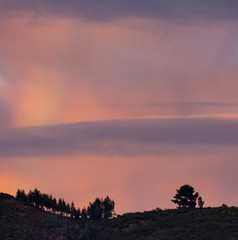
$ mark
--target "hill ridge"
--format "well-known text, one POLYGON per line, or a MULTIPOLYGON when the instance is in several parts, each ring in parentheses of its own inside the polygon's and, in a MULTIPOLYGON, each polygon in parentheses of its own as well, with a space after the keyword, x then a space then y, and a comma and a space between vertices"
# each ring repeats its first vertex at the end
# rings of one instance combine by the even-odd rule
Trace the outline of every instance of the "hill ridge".
POLYGON ((184 239, 189 240, 225 240, 238 240, 238 208, 224 206, 215 208, 191 209, 174 209, 162 210, 158 208, 151 211, 132 213, 127 213, 101 223, 94 223, 89 221, 85 222, 51 213, 17 200, 13 196, 4 193, 0 193, 0 240, 44 239, 65 240, 71 239, 90 240, 160 240, 180 240, 184 239))

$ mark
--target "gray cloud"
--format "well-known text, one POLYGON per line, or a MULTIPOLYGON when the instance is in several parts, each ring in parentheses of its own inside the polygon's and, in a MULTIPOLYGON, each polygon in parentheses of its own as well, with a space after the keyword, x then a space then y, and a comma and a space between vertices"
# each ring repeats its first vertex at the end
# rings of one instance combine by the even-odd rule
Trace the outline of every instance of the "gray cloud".
POLYGON ((10 1, 0 0, 0 8, 2 12, 7 10, 20 11, 29 10, 40 14, 44 13, 57 14, 68 16, 80 16, 92 19, 110 19, 116 17, 134 16, 145 17, 162 18, 175 19, 193 17, 213 19, 223 19, 232 18, 237 19, 238 5, 237 0, 199 0, 201 1, 193 0, 170 0, 166 1, 162 0, 101 0, 102 1, 94 0, 90 0, 86 1, 82 0, 50 0, 34 1, 30 0, 10 1))
POLYGON ((158 154, 169 153, 165 151, 171 151, 179 150, 181 146, 186 146, 187 151, 193 151, 192 146, 222 145, 229 146, 234 146, 238 144, 238 119, 204 118, 167 118, 165 119, 148 119, 118 120, 91 122, 87 122, 54 126, 24 128, 12 130, 1 134, 0 139, 0 157, 15 157, 62 156, 82 154, 103 155, 111 154, 116 155, 158 154))

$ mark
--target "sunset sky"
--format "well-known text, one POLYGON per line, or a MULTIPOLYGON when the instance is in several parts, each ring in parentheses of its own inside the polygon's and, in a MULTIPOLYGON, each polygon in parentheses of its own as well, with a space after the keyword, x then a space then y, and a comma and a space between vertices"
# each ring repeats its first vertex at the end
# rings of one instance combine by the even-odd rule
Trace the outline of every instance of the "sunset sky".
POLYGON ((238 47, 238 0, 59 0, 0 0, 0 191, 15 195, 17 188, 28 190, 37 187, 40 191, 64 198, 68 202, 74 201, 76 206, 83 207, 96 198, 108 195, 116 201, 116 213, 150 210, 159 207, 163 209, 176 207, 171 200, 178 188, 184 184, 190 184, 199 192, 205 201, 205 206, 237 205, 238 193, 238 47))

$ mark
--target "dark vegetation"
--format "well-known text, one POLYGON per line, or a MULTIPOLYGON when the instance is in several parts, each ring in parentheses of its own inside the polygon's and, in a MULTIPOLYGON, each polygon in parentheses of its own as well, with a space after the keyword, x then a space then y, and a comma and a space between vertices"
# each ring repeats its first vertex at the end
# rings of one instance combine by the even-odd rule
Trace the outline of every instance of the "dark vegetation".
POLYGON ((179 206, 177 207, 180 208, 195 208, 197 204, 197 200, 199 196, 199 207, 202 208, 204 203, 202 200, 202 199, 198 192, 195 193, 194 188, 189 185, 184 185, 179 188, 181 189, 178 189, 176 195, 174 196, 174 200, 170 200, 179 206))
POLYGON ((136 239, 139 240, 204 240, 238 240, 238 207, 230 207, 224 206, 216 208, 202 208, 204 209, 196 208, 191 209, 185 208, 162 210, 158 209, 151 211, 140 213, 133 213, 125 214, 109 221, 103 229, 103 233, 98 240, 130 240, 136 239))
POLYGON ((173 202, 177 205, 177 209, 162 210, 158 208, 156 210, 139 213, 129 213, 122 215, 115 215, 114 210, 115 202, 108 197, 103 199, 97 198, 88 207, 81 210, 75 208, 74 203, 68 204, 62 198, 57 200, 50 195, 44 194, 37 190, 31 191, 27 194, 22 190, 18 190, 15 198, 7 194, 0 194, 0 240, 20 239, 18 240, 30 239, 79 240, 142 240, 146 239, 151 240, 216 240, 238 240, 238 207, 229 207, 224 204, 220 207, 216 208, 203 208, 204 200, 188 185, 184 185, 179 189, 174 197, 173 202))
POLYGON ((38 208, 40 208, 46 211, 49 211, 56 214, 82 220, 85 221, 90 220, 95 222, 106 221, 114 215, 114 209, 115 205, 114 201, 109 198, 108 196, 103 199, 98 198, 97 197, 93 203, 90 202, 88 208, 83 208, 80 212, 80 208, 76 209, 73 201, 70 206, 70 204, 65 202, 65 200, 61 198, 57 199, 52 197, 52 195, 45 194, 40 192, 36 187, 33 192, 31 189, 27 195, 24 190, 18 189, 16 195, 16 199, 25 203, 30 204, 38 208))

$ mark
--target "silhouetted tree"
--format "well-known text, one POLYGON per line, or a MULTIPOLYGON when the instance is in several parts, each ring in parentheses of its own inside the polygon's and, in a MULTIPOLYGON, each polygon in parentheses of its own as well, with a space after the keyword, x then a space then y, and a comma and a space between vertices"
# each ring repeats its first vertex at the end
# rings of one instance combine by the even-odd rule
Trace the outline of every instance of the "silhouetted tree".
POLYGON ((81 217, 82 221, 87 221, 88 218, 87 213, 87 212, 86 208, 83 208, 81 213, 81 217))
POLYGON ((80 208, 79 208, 76 210, 75 211, 74 215, 75 219, 79 219, 80 215, 80 208))
POLYGON ((90 220, 98 222, 99 221, 102 219, 103 209, 102 204, 102 200, 98 198, 96 198, 96 200, 92 203, 90 202, 87 210, 88 214, 90 220))
POLYGON ((199 196, 198 199, 198 204, 199 208, 203 208, 204 202, 201 196, 199 196))
POLYGON ((51 194, 47 196, 49 197, 48 198, 46 202, 46 207, 49 209, 53 210, 53 198, 51 194))
POLYGON ((66 203, 62 203, 65 201, 64 200, 60 198, 58 199, 57 210, 62 214, 64 211, 64 204, 66 203))
POLYGON ((112 217, 114 212, 115 202, 108 197, 110 196, 108 196, 103 200, 102 204, 103 210, 103 219, 106 220, 107 220, 112 217))
POLYGON ((71 213, 70 208, 70 206, 68 202, 66 205, 66 213, 69 214, 71 213))
POLYGON ((62 199, 62 211, 63 213, 67 213, 67 208, 66 203, 64 199, 62 199))
POLYGON ((40 191, 36 188, 35 187, 34 191, 32 191, 30 190, 27 196, 27 199, 29 202, 37 207, 42 206, 42 200, 40 191))
POLYGON ((174 197, 174 200, 170 200, 173 202, 178 205, 179 208, 195 208, 196 206, 198 195, 199 195, 198 192, 194 193, 194 188, 188 185, 182 185, 178 191, 177 189, 177 193, 174 197))
POLYGON ((75 212, 76 210, 73 202, 72 201, 70 208, 70 215, 72 219, 75 215, 75 212))
POLYGON ((27 196, 27 201, 31 204, 33 204, 34 196, 32 195, 34 195, 32 191, 30 190, 27 196))
POLYGON ((58 211, 58 207, 56 198, 53 198, 52 201, 52 209, 55 213, 56 212, 58 211))
POLYGON ((43 207, 44 207, 48 209, 50 208, 50 202, 49 195, 47 194, 41 194, 41 203, 40 203, 42 208, 43 207))
POLYGON ((16 199, 22 201, 26 202, 27 200, 27 196, 24 190, 22 190, 18 189, 16 195, 16 199))

